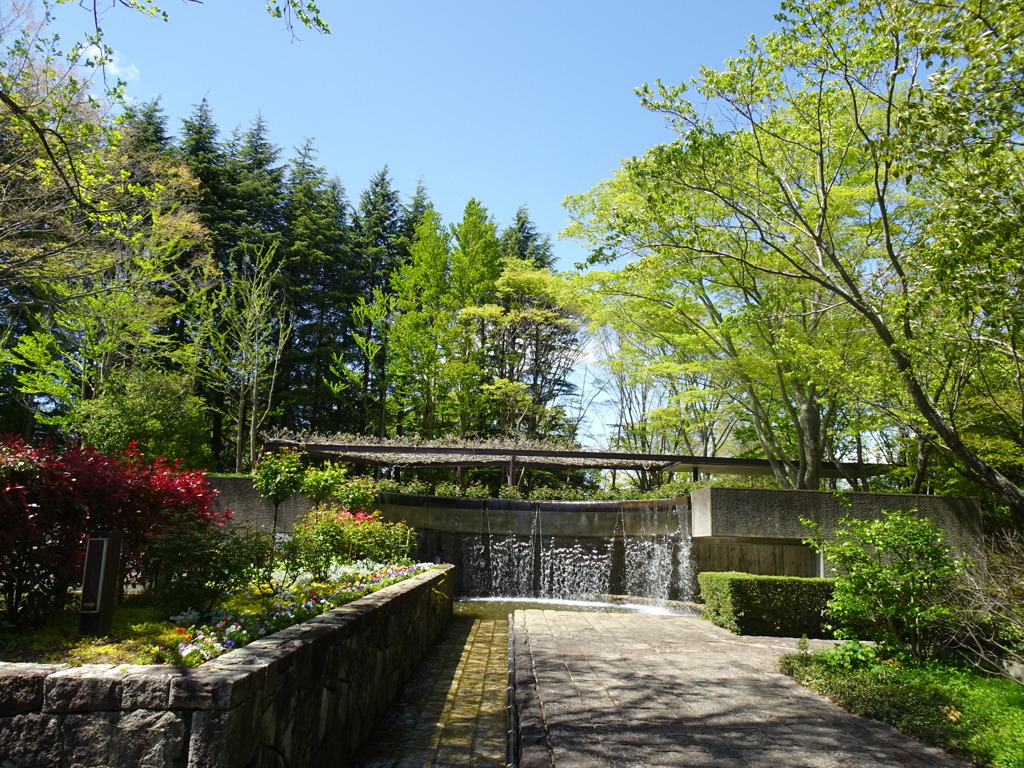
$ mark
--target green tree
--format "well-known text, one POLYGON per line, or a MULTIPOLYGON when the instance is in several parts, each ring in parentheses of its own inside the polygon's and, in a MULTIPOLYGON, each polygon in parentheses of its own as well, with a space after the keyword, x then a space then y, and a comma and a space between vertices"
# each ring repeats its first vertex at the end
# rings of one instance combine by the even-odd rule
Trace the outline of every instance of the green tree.
POLYGON ((351 243, 352 234, 347 202, 342 184, 316 163, 316 154, 311 142, 307 142, 289 165, 285 199, 281 273, 287 282, 288 303, 293 329, 289 344, 282 357, 281 423, 294 430, 315 430, 326 434, 353 430, 364 423, 353 404, 335 396, 326 382, 336 357, 354 364, 360 352, 353 339, 352 310, 359 292, 357 267, 351 243))
MULTIPOLYGON (((374 175, 360 196, 360 202, 353 221, 353 235, 359 294, 368 301, 378 294, 383 296, 391 292, 391 276, 408 258, 408 226, 399 192, 394 190, 387 166, 374 175)), ((354 332, 367 341, 359 345, 359 354, 354 361, 340 361, 345 369, 351 369, 351 376, 345 374, 345 380, 359 382, 359 401, 363 403, 364 422, 359 432, 383 435, 387 428, 384 418, 390 383, 387 379, 388 358, 389 352, 384 338, 380 336, 378 327, 367 320, 354 332), (364 353, 364 348, 376 350, 372 357, 364 353)))
POLYGON ((115 374, 105 382, 97 397, 74 404, 70 419, 83 442, 105 453, 120 453, 134 444, 145 455, 180 460, 186 469, 204 469, 209 467, 211 459, 208 441, 209 416, 206 403, 194 394, 188 377, 179 372, 165 372, 154 370, 133 370, 115 374))
MULTIPOLYGON (((817 295, 815 313, 852 315, 874 348, 878 383, 896 382, 902 396, 886 398, 890 417, 954 457, 962 472, 999 496, 1011 508, 1018 523, 1024 519, 1024 492, 1011 476, 1020 466, 1005 468, 987 458, 961 408, 974 397, 987 402, 991 414, 1021 413, 1016 359, 1017 327, 1010 309, 1018 280, 1019 206, 1012 193, 1020 164, 1010 106, 1020 94, 1009 34, 1020 27, 1019 14, 1000 2, 977 14, 969 6, 895 0, 870 5, 852 1, 783 2, 778 32, 754 41, 720 72, 705 69, 692 85, 706 107, 687 100, 687 86, 646 88, 641 92, 647 108, 666 114, 680 138, 626 164, 624 171, 640 190, 639 203, 616 214, 600 246, 608 256, 628 240, 658 247, 692 270, 706 263, 713 275, 725 267, 792 282, 805 297, 817 295), (998 369, 1008 401, 998 402, 973 379, 967 359, 998 369), (986 95, 946 132, 940 116, 967 103, 966 95, 986 95), (981 229, 970 200, 977 193, 997 216, 981 229), (973 39, 985 25, 991 27, 982 43, 973 39), (930 64, 940 75, 925 79, 930 64)), ((874 382, 846 375, 847 395, 876 394, 874 382)), ((823 346, 821 356, 833 366, 842 356, 823 346)))
POLYGON ((584 353, 582 334, 583 311, 576 294, 564 281, 533 259, 504 257, 502 272, 496 283, 496 302, 501 311, 494 317, 488 367, 493 371, 496 380, 488 386, 497 388, 490 396, 497 410, 490 429, 500 434, 525 436, 532 439, 573 440, 575 430, 568 427, 561 404, 577 390, 570 377, 584 353))
MULTIPOLYGON (((417 228, 409 260, 392 275, 392 297, 379 294, 375 303, 379 307, 386 306, 390 318, 383 337, 388 348, 387 373, 393 394, 389 399, 391 415, 400 433, 436 437, 450 431, 445 400, 448 390, 446 358, 454 339, 453 330, 456 310, 449 284, 451 238, 435 209, 428 209, 417 228)), ((382 326, 383 313, 377 312, 378 326, 382 326)))
POLYGON ((500 238, 502 254, 507 260, 516 259, 530 263, 533 267, 551 269, 554 265, 554 255, 549 236, 540 233, 531 219, 526 206, 521 206, 516 212, 513 223, 502 231, 500 238))
POLYGON ((250 253, 280 244, 285 227, 284 213, 285 203, 285 167, 280 162, 281 150, 268 139, 269 128, 262 116, 258 115, 247 130, 233 134, 227 145, 225 167, 226 186, 223 199, 219 201, 225 218, 218 227, 223 244, 228 248, 227 258, 240 265, 250 253))
POLYGON ((237 473, 256 460, 260 431, 267 422, 274 402, 281 357, 291 330, 287 320, 282 286, 278 280, 274 247, 249 253, 241 266, 231 266, 208 285, 195 287, 191 294, 189 312, 190 334, 194 341, 197 369, 208 390, 222 395, 217 402, 224 403, 223 416, 233 423, 234 468, 237 473))
POLYGON ((276 452, 263 453, 255 463, 251 472, 254 489, 264 498, 274 502, 273 535, 276 541, 279 506, 292 495, 300 491, 303 484, 304 471, 301 456, 297 449, 283 447, 276 452))

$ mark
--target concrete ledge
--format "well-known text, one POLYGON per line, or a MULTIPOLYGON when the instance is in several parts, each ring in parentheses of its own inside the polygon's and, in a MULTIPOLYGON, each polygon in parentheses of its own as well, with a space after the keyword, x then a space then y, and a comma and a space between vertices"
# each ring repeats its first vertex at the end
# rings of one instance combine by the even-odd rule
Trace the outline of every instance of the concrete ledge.
POLYGON ((808 537, 808 531, 800 522, 801 516, 820 524, 824 533, 831 536, 841 519, 847 516, 863 519, 877 518, 885 511, 917 509, 919 515, 931 519, 946 532, 948 543, 962 553, 973 553, 981 539, 981 514, 977 501, 973 499, 924 495, 865 493, 845 493, 840 496, 826 491, 804 491, 714 487, 698 489, 691 496, 692 536, 696 539, 710 537, 727 537, 733 539, 801 540, 808 537))
POLYGON ((0 765, 4 768, 47 768, 66 765, 94 768, 298 768, 345 764, 413 672, 451 614, 453 581, 447 565, 425 572, 305 622, 259 640, 197 667, 85 665, 79 667, 0 663, 0 765))
POLYGON ((403 520, 416 529, 475 535, 491 534, 606 539, 615 536, 658 536, 676 534, 687 526, 688 498, 630 501, 536 501, 426 496, 382 492, 379 497, 379 506, 383 517, 388 520, 403 520))

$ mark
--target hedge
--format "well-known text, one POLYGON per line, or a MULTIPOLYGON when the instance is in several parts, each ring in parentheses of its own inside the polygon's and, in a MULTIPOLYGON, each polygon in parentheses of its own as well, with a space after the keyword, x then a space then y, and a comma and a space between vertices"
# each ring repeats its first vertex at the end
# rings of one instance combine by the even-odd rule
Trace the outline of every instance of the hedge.
POLYGON ((736 572, 701 572, 697 577, 706 619, 737 634, 791 637, 830 638, 831 634, 824 626, 824 616, 826 605, 832 594, 833 579, 758 575, 736 572))

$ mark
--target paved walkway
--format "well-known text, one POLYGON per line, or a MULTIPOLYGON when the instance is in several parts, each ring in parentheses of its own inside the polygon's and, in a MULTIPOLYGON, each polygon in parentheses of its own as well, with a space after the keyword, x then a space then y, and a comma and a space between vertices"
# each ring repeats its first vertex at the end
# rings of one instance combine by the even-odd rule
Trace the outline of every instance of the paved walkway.
POLYGON ((358 768, 500 768, 505 765, 507 724, 508 648, 508 621, 474 615, 471 610, 452 617, 436 643, 391 710, 357 754, 353 764, 358 768))
POLYGON ((515 612, 513 629, 517 703, 521 738, 520 768, 646 768, 655 766, 737 768, 877 768, 882 765, 909 768, 963 768, 965 764, 904 736, 890 727, 848 713, 773 670, 777 657, 795 651, 795 641, 735 636, 697 618, 530 610, 515 612))

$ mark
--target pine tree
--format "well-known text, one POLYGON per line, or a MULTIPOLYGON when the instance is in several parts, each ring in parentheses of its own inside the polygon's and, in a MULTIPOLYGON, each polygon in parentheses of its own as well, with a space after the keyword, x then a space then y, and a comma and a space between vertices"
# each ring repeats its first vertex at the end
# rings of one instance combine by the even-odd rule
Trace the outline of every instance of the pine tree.
MULTIPOLYGON (((366 303, 374 302, 377 295, 385 296, 391 293, 390 280, 393 273, 407 259, 408 249, 403 208, 398 190, 393 189, 387 166, 375 175, 362 193, 354 227, 355 255, 359 277, 359 294, 366 303)), ((373 323, 365 322, 355 330, 365 339, 366 343, 381 351, 372 358, 361 349, 357 359, 351 362, 351 373, 359 382, 359 399, 363 404, 364 421, 358 431, 365 433, 383 435, 386 429, 385 420, 382 416, 388 395, 388 383, 386 377, 388 351, 385 339, 373 323)))
POLYGON ((285 222, 282 273, 286 280, 293 327, 292 337, 283 359, 281 404, 284 410, 281 423, 290 428, 328 433, 353 430, 362 424, 350 401, 337 398, 326 383, 336 358, 355 363, 360 352, 353 339, 351 311, 359 291, 359 279, 352 247, 352 230, 345 192, 339 180, 328 177, 325 169, 316 164, 316 152, 311 141, 307 141, 289 165, 283 216, 285 222))
POLYGON ((521 206, 516 212, 514 222, 502 232, 500 240, 502 255, 507 258, 514 258, 529 262, 536 268, 552 268, 554 264, 554 257, 549 235, 540 235, 530 217, 526 206, 521 206))
POLYGON ((227 224, 230 207, 228 200, 227 155, 220 139, 220 131, 213 119, 212 110, 204 98, 194 109, 191 116, 183 121, 180 151, 186 164, 199 183, 200 195, 197 208, 201 221, 208 230, 210 250, 218 264, 227 264, 230 245, 226 237, 227 224))
POLYGON ((281 150, 267 139, 268 127, 261 115, 257 115, 247 131, 234 133, 228 147, 226 196, 228 219, 225 228, 225 241, 229 244, 234 263, 244 263, 245 254, 267 249, 279 244, 284 230, 285 168, 280 162, 281 150))

